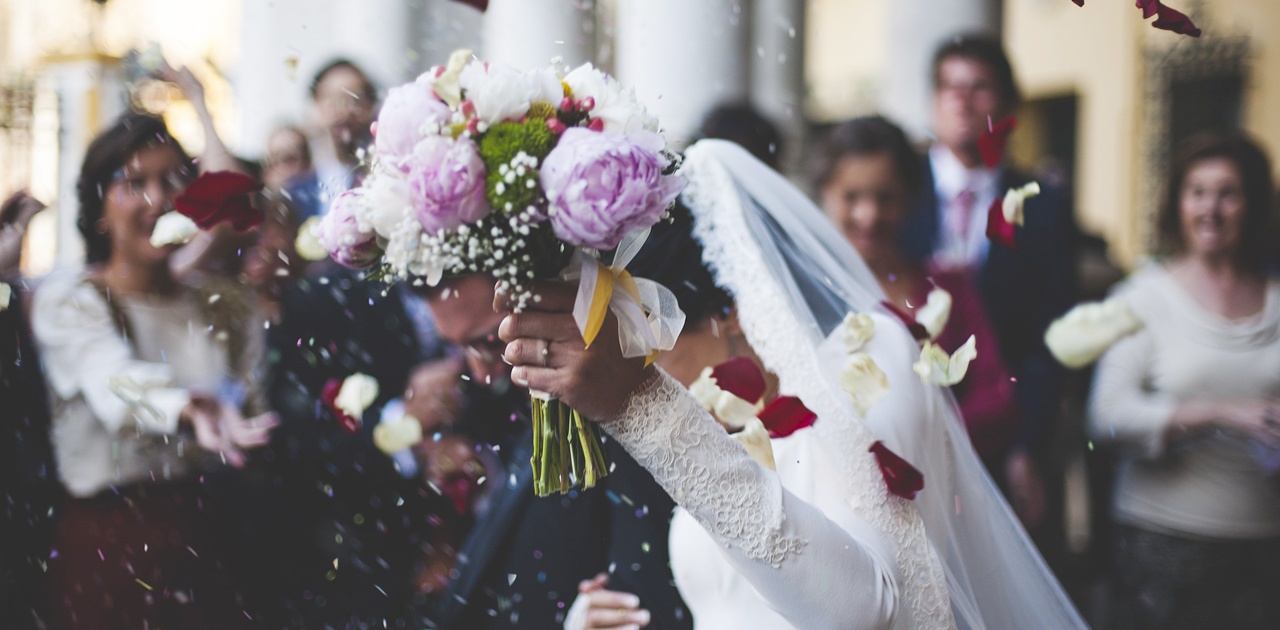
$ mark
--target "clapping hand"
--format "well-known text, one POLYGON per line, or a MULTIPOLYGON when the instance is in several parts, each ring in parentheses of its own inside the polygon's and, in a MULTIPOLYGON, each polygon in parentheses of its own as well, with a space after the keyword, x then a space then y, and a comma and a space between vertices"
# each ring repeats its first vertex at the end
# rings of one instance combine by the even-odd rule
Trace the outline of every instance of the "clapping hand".
POLYGON ((182 417, 191 424, 201 449, 221 455, 226 463, 236 468, 242 468, 248 462, 244 451, 263 446, 268 443, 271 431, 280 423, 276 413, 266 413, 248 419, 244 418, 236 408, 206 397, 197 397, 184 409, 182 417))
POLYGON ((619 343, 616 317, 609 313, 594 342, 588 349, 572 314, 577 287, 562 283, 540 282, 531 287, 537 300, 530 300, 522 313, 511 312, 512 303, 508 295, 496 294, 494 305, 495 311, 508 313, 499 328, 499 337, 508 344, 503 356, 513 366, 511 377, 514 383, 556 397, 586 417, 596 420, 612 417, 621 412, 632 394, 653 376, 654 368, 645 366, 644 358, 624 358, 619 343))
POLYGON ((639 608, 639 598, 633 594, 604 589, 608 582, 608 574, 602 573, 589 580, 582 581, 579 585, 579 595, 569 610, 564 626, 565 630, 636 630, 647 626, 652 618, 648 610, 639 608))

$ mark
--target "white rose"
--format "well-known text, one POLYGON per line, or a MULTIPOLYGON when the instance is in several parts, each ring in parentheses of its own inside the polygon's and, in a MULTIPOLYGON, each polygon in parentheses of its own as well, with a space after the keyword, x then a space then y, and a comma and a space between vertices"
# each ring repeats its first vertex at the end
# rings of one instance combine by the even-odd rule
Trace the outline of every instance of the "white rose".
POLYGON ((150 238, 150 244, 157 248, 175 244, 186 244, 199 232, 198 226, 188 217, 176 211, 172 211, 160 216, 157 220, 150 238))
POLYGON ((1080 304, 1051 324, 1045 334, 1045 342, 1052 354, 1064 365, 1071 368, 1083 367, 1095 361, 1113 345, 1125 337, 1142 328, 1142 322, 1135 317, 1121 298, 1114 297, 1102 302, 1080 304))
POLYGON ((889 386, 887 376, 866 352, 856 352, 850 355, 840 377, 841 388, 851 396, 856 411, 865 417, 868 409, 885 396, 889 386))
POLYGON ((531 76, 505 64, 495 63, 484 64, 476 63, 466 67, 458 77, 466 99, 474 105, 477 118, 490 125, 509 120, 516 120, 526 115, 532 105, 544 92, 531 76))
POLYGON ((379 390, 378 382, 373 377, 359 373, 350 375, 343 381, 335 401, 335 406, 351 417, 359 419, 377 397, 379 390))
POLYGON ((616 80, 587 63, 575 69, 564 77, 564 83, 570 87, 574 101, 580 102, 589 97, 594 101, 594 106, 588 114, 589 118, 601 120, 604 125, 604 131, 615 133, 628 133, 643 131, 658 132, 658 122, 639 101, 633 89, 625 88, 616 80))
POLYGON ((863 313, 849 313, 842 322, 843 336, 846 352, 859 352, 874 335, 874 322, 870 315, 863 313))
POLYGON ((295 250, 302 259, 309 261, 319 261, 328 257, 328 253, 321 243, 318 237, 318 229, 322 220, 320 216, 314 216, 306 219, 299 228, 295 242, 295 250))
POLYGON ((763 467, 776 471, 776 466, 771 447, 771 443, 768 432, 761 421, 757 418, 751 418, 740 432, 732 434, 733 438, 743 444, 751 458, 763 467))
POLYGON ((957 384, 965 377, 969 363, 977 356, 975 336, 971 335, 965 343, 954 354, 949 356, 942 348, 931 342, 926 342, 922 349, 920 358, 913 366, 913 370, 925 384, 932 384, 950 386, 957 384))
POLYGON ((916 310, 915 318, 928 332, 931 339, 936 339, 945 327, 950 315, 952 304, 952 296, 943 289, 935 287, 929 293, 925 304, 916 310))
POLYGON ((533 89, 533 102, 549 102, 553 107, 558 108, 564 97, 564 84, 554 68, 547 67, 535 70, 528 73, 528 78, 533 89))
POLYGON ((409 415, 401 415, 398 420, 382 420, 373 430, 373 440, 376 447, 385 454, 393 455, 411 447, 422 441, 423 434, 420 422, 409 415))
POLYGON ((1008 190, 1002 202, 1002 212, 1006 222, 1016 225, 1024 225, 1024 207, 1026 199, 1040 194, 1041 189, 1037 182, 1031 182, 1021 187, 1008 190))

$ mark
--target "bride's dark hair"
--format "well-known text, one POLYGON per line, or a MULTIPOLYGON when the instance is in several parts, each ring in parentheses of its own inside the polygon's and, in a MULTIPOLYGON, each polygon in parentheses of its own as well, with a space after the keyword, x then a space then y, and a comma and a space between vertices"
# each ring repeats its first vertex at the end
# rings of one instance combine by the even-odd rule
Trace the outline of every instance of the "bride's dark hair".
POLYGON ((657 282, 672 291, 690 324, 709 316, 726 312, 733 304, 733 300, 728 293, 716 285, 713 276, 703 261, 703 247, 692 235, 693 220, 689 210, 678 199, 671 211, 669 220, 662 220, 653 226, 649 238, 627 268, 632 275, 657 282))

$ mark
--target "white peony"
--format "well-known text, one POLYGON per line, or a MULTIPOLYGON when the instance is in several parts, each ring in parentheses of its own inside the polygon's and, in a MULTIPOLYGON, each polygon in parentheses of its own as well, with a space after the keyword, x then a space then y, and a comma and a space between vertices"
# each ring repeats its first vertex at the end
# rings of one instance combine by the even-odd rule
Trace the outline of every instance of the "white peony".
POLYGON ((975 336, 971 335, 965 343, 954 354, 949 356, 942 348, 931 342, 926 342, 921 352, 920 358, 913 366, 913 370, 925 384, 932 384, 950 386, 957 384, 965 377, 969 363, 977 356, 975 336))
POLYGON ((885 396, 889 386, 887 377, 871 356, 864 352, 855 352, 849 356, 840 378, 841 388, 851 396, 856 411, 865 417, 868 409, 885 396))
POLYGON ((517 120, 526 115, 534 102, 545 100, 547 89, 544 81, 532 74, 522 72, 508 65, 499 63, 472 63, 461 72, 459 79, 465 97, 475 108, 476 118, 489 125, 508 120, 517 120))
POLYGON ((1008 190, 1002 202, 1002 212, 1005 219, 1008 223, 1020 226, 1024 224, 1024 207, 1026 199, 1040 194, 1041 189, 1038 183, 1033 181, 1021 187, 1008 190))
POLYGON ((1142 322, 1136 318, 1121 298, 1114 297, 1102 302, 1080 304, 1052 323, 1045 334, 1045 343, 1058 361, 1069 368, 1081 368, 1095 361, 1118 341, 1142 328, 1142 322))
POLYGON ((372 172, 362 185, 364 201, 356 216, 360 230, 375 232, 380 238, 389 239, 404 218, 411 215, 412 199, 408 182, 403 173, 380 164, 372 172))
POLYGON ((615 133, 629 133, 643 130, 657 132, 659 127, 657 118, 649 114, 645 107, 640 103, 633 89, 627 88, 608 75, 594 68, 589 62, 567 73, 563 82, 569 86, 574 101, 580 103, 589 98, 594 101, 594 107, 587 113, 590 119, 601 120, 604 126, 604 131, 615 133))
POLYGON ((846 351, 851 353, 860 351, 874 335, 874 322, 870 315, 863 313, 849 313, 842 322, 843 336, 846 351))
POLYGON ((199 228, 192 219, 176 211, 170 211, 157 219, 150 238, 150 244, 157 248, 170 245, 187 243, 199 232, 199 228))
POLYGON ((368 407, 376 400, 379 390, 379 386, 377 380, 370 376, 360 373, 349 375, 343 382, 334 403, 337 407, 352 418, 360 418, 368 407))
POLYGON ((745 425, 741 431, 732 434, 732 437, 742 444, 746 449, 751 458, 763 467, 776 471, 776 466, 771 447, 770 437, 762 422, 757 418, 751 418, 745 425))
POLYGON ((915 313, 915 318, 928 332, 931 339, 936 339, 945 327, 950 315, 952 304, 952 296, 943 289, 936 287, 928 295, 925 304, 917 309, 915 313))

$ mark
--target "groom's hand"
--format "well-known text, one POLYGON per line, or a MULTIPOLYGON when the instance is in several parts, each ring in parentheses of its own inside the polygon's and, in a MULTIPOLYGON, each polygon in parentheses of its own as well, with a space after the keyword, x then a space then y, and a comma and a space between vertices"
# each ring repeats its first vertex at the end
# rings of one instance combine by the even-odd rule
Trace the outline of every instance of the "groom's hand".
POLYGON ((623 410, 632 393, 640 388, 653 374, 653 368, 644 366, 644 358, 623 358, 619 342, 616 318, 609 313, 594 342, 587 348, 572 314, 577 286, 561 283, 541 282, 533 285, 532 290, 538 299, 529 301, 521 313, 511 313, 512 303, 508 296, 499 293, 495 298, 494 309, 508 314, 499 327, 499 338, 508 343, 503 358, 513 365, 511 376, 513 383, 557 397, 587 417, 596 420, 615 416, 623 410))
POLYGON ((571 607, 564 625, 565 630, 602 630, 609 629, 624 630, 637 629, 647 627, 652 617, 647 610, 639 608, 639 599, 635 594, 605 590, 608 580, 607 574, 602 573, 591 579, 581 582, 579 586, 579 595, 571 607))

